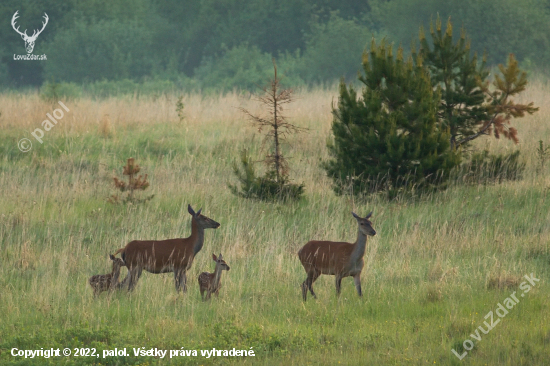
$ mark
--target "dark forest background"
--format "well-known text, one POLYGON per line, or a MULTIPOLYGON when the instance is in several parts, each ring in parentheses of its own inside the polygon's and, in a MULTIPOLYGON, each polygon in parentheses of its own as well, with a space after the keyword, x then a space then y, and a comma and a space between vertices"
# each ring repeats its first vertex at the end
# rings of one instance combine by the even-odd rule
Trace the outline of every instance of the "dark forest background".
POLYGON ((107 85, 122 87, 136 85, 155 85, 160 88, 229 90, 234 88, 253 89, 267 80, 272 73, 271 59, 275 58, 286 85, 299 86, 332 83, 342 77, 349 81, 354 80, 361 66, 361 53, 373 36, 409 50, 412 40, 418 40, 418 29, 422 24, 428 33, 430 21, 439 15, 444 21, 450 16, 455 27, 454 34, 458 37, 462 26, 471 40, 472 50, 486 55, 489 66, 505 62, 508 53, 514 53, 523 69, 532 70, 545 67, 550 59, 550 0, 320 0, 91 0, 47 1, 25 0, 4 0, 0 5, 0 84, 3 89, 39 87, 45 83, 59 83, 92 89, 107 85), (18 9, 20 16, 16 23, 30 35, 34 29, 40 29, 43 14, 48 13, 49 23, 36 42, 34 55, 47 54, 47 61, 14 61, 14 54, 26 54, 23 40, 11 27, 11 18, 18 9))

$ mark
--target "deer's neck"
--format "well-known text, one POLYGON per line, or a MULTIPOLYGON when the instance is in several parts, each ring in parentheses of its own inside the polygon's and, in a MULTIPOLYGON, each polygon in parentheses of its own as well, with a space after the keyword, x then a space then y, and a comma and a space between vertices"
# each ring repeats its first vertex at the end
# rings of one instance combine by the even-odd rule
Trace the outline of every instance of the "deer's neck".
POLYGON ((222 271, 221 267, 216 266, 214 273, 213 283, 214 287, 214 288, 218 288, 221 278, 222 271))
POLYGON ((363 258, 366 249, 367 235, 363 234, 360 230, 358 230, 357 239, 355 243, 354 244, 354 248, 351 255, 350 262, 354 263, 358 261, 363 258))
POLYGON ((195 255, 202 249, 204 241, 204 228, 200 227, 194 218, 192 219, 191 230, 191 236, 187 239, 192 243, 193 249, 194 255, 195 255))

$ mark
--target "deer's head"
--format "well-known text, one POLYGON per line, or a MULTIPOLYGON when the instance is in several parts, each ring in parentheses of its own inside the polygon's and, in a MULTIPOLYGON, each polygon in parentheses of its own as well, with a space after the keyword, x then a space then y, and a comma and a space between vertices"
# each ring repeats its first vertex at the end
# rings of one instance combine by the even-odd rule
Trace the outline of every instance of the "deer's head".
POLYGON ((358 223, 359 229, 363 234, 368 236, 372 236, 376 235, 376 231, 373 229, 371 221, 369 219, 372 215, 372 211, 363 218, 352 212, 352 214, 357 221, 358 223))
POLYGON ((26 33, 26 28, 24 32, 19 31, 19 26, 16 27, 16 20, 19 16, 18 15, 18 11, 16 11, 12 17, 11 24, 14 30, 19 34, 20 34, 25 43, 25 46, 27 53, 31 54, 34 48, 35 42, 39 34, 43 31, 47 24, 49 19, 45 12, 44 18, 45 20, 42 27, 39 31, 35 30, 34 31, 32 36, 28 36, 26 33))
POLYGON ((230 268, 223 258, 221 252, 220 254, 217 258, 215 254, 212 254, 212 257, 215 262, 216 262, 216 267, 218 267, 219 266, 221 270, 225 270, 229 271, 230 269, 230 268))
POLYGON ((123 259, 114 257, 111 253, 109 256, 110 258, 113 262, 113 269, 115 270, 120 268, 126 266, 125 261, 124 263, 123 259))
POLYGON ((215 229, 219 227, 220 225, 219 223, 201 214, 202 209, 199 209, 196 213, 192 208, 190 204, 188 206, 188 210, 189 214, 191 214, 193 218, 201 228, 205 229, 209 228, 213 228, 215 229))

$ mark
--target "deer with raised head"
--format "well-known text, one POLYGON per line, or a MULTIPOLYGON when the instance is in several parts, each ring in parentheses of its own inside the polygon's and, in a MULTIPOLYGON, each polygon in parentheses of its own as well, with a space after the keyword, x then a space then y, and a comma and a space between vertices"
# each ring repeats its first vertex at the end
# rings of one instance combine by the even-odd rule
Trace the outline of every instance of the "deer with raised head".
POLYGON ((366 248, 367 237, 376 235, 376 231, 373 228, 370 219, 372 212, 363 218, 351 212, 358 224, 358 231, 355 243, 323 241, 310 241, 301 248, 298 253, 299 258, 307 274, 307 279, 301 284, 303 300, 307 301, 307 291, 309 290, 314 298, 316 298, 312 285, 321 274, 331 275, 335 275, 336 292, 339 297, 341 290, 341 282, 342 278, 350 276, 354 278, 355 285, 358 295, 362 297, 360 277, 364 264, 363 258, 366 248))
POLYGON ((204 272, 201 273, 198 278, 202 300, 205 301, 210 299, 212 292, 218 297, 219 290, 221 286, 221 276, 223 269, 228 271, 231 269, 223 259, 221 253, 217 258, 215 254, 212 254, 212 258, 216 264, 215 268, 214 273, 204 272), (204 296, 204 292, 207 292, 206 297, 204 296))
POLYGON ((191 228, 191 234, 188 238, 183 238, 163 240, 135 240, 128 243, 125 247, 118 250, 115 254, 122 253, 121 256, 128 268, 128 276, 124 279, 122 287, 127 286, 128 290, 133 290, 139 279, 143 270, 156 274, 163 273, 174 272, 175 283, 176 291, 187 292, 186 281, 186 271, 191 268, 194 259, 198 252, 202 249, 204 241, 204 229, 217 228, 221 225, 217 222, 201 214, 201 209, 196 212, 188 204, 188 212, 192 215, 191 228))
POLYGON ((112 268, 112 272, 108 274, 100 275, 95 275, 89 278, 89 283, 93 289, 95 297, 104 291, 111 291, 119 288, 119 280, 120 272, 121 268, 125 266, 124 261, 120 258, 116 258, 112 255, 109 255, 110 259, 113 261, 112 268))
POLYGON ((43 31, 47 24, 49 19, 46 13, 43 17, 46 21, 41 24, 43 24, 42 28, 38 31, 34 29, 33 35, 29 37, 26 33, 27 29, 23 32, 19 31, 19 25, 16 29, 16 20, 19 16, 18 15, 18 11, 16 11, 13 16, 11 22, 12 28, 19 34, 20 34, 25 43, 25 46, 27 53, 31 54, 34 48, 35 42, 39 34, 43 31))

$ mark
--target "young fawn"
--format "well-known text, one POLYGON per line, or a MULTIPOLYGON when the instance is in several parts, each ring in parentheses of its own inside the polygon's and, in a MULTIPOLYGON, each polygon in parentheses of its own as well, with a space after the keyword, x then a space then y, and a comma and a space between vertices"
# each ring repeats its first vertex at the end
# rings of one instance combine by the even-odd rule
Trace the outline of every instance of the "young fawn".
POLYGON ((94 297, 95 297, 104 291, 111 291, 119 287, 119 279, 121 267, 126 266, 123 260, 110 255, 110 259, 113 261, 113 265, 112 272, 108 274, 100 275, 95 275, 89 278, 89 283, 94 291, 94 297))
POLYGON ((212 257, 216 264, 214 273, 203 272, 199 275, 198 280, 200 287, 201 296, 204 301, 209 300, 213 292, 217 297, 219 292, 221 275, 223 270, 229 271, 231 269, 223 259, 221 253, 217 258, 213 253, 212 257), (207 293, 205 298, 204 294, 205 290, 207 293))

